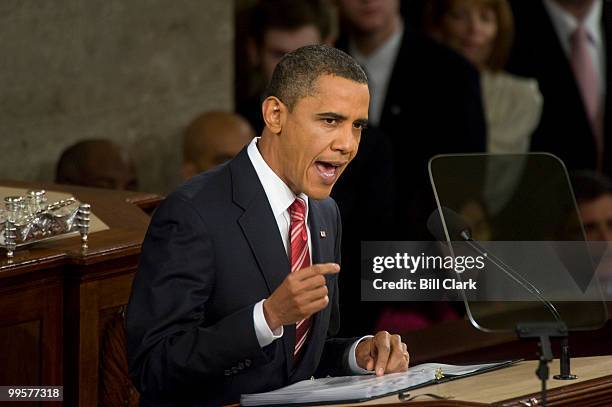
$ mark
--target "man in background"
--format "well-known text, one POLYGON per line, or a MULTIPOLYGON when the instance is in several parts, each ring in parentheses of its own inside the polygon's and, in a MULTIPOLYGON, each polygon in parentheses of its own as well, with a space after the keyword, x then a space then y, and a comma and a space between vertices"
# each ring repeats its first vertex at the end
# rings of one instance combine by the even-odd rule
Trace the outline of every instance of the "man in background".
POLYGON ((573 173, 571 179, 586 237, 590 244, 591 251, 603 291, 608 300, 612 300, 612 183, 609 178, 597 173, 586 171, 573 173))
POLYGON ((486 130, 481 97, 479 76, 475 68, 458 55, 429 39, 418 34, 405 25, 401 15, 399 0, 383 0, 375 2, 359 0, 339 0, 341 23, 341 34, 336 46, 352 55, 364 68, 370 80, 372 96, 370 106, 371 125, 380 129, 389 139, 393 152, 396 198, 396 220, 399 232, 395 237, 401 240, 430 238, 425 226, 426 219, 434 208, 427 170, 427 162, 432 156, 443 153, 484 151, 486 142, 486 130))
POLYGON ((604 292, 608 300, 612 299, 612 183, 609 178, 591 171, 578 171, 573 173, 571 179, 586 238, 589 242, 592 257, 597 268, 597 273, 604 292))
POLYGON ((231 159, 237 155, 243 147, 249 143, 255 135, 254 131, 246 120, 239 115, 228 112, 212 111, 201 114, 194 119, 185 130, 183 138, 183 161, 181 169, 182 178, 186 180, 201 172, 206 171, 231 159))
POLYGON ((283 0, 259 0, 252 10, 249 25, 248 54, 252 64, 256 69, 258 77, 255 81, 251 96, 245 100, 238 102, 237 112, 246 118, 259 135, 264 126, 261 110, 262 94, 263 90, 271 78, 273 70, 283 55, 303 46, 324 43, 331 44, 332 20, 332 13, 327 0, 294 0, 290 2, 283 0))
MULTIPOLYGON (((379 176, 378 183, 383 187, 386 181, 392 183, 392 207, 390 211, 369 209, 381 203, 377 194, 360 194, 359 190, 349 191, 337 190, 347 196, 359 196, 359 205, 367 209, 349 208, 354 218, 344 217, 347 202, 352 205, 350 200, 337 199, 348 232, 343 245, 343 252, 350 268, 359 269, 360 240, 430 240, 431 236, 426 228, 426 220, 435 207, 427 169, 428 161, 435 154, 485 151, 486 131, 478 71, 456 53, 415 32, 406 25, 400 13, 400 0, 367 1, 361 0, 337 0, 341 22, 341 31, 337 46, 352 55, 362 66, 368 75, 371 90, 370 113, 370 128, 380 131, 388 141, 390 153, 385 156, 375 155, 380 165, 367 165, 365 174, 391 163, 393 175, 388 179, 379 176), (389 213, 393 223, 369 218, 381 213, 389 213), (360 227, 361 223, 378 225, 378 230, 360 227)), ((374 326, 379 310, 375 303, 360 304, 360 278, 342 280, 342 305, 358 307, 358 311, 350 313, 342 328, 353 333, 364 325, 374 326)), ((435 311, 431 321, 441 320, 436 315, 446 313, 435 311)), ((368 154, 360 154, 359 160, 368 160, 368 154)), ((422 305, 428 312, 436 307, 422 305)), ((351 180, 348 173, 345 180, 351 180)))
POLYGON ((69 147, 62 153, 57 165, 55 182, 61 184, 70 184, 91 187, 124 190, 137 190, 138 182, 133 162, 126 152, 112 141, 103 139, 82 140, 69 147))
POLYGON ((612 99, 609 94, 612 75, 612 63, 608 60, 612 54, 612 3, 600 0, 535 0, 531 1, 511 1, 516 26, 514 43, 507 66, 507 70, 518 75, 536 78, 544 100, 541 121, 532 138, 531 150, 552 152, 562 159, 570 171, 593 170, 612 176, 612 124, 612 99))
POLYGON ((594 241, 608 241, 612 242, 612 184, 609 178, 593 172, 582 171, 572 174, 572 183, 584 227, 587 240, 594 241))

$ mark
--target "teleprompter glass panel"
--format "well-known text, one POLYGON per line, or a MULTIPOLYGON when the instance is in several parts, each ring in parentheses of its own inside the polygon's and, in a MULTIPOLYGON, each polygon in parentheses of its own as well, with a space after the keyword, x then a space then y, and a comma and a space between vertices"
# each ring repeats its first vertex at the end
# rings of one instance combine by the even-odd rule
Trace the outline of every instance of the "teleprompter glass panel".
POLYGON ((478 253, 487 257, 487 267, 476 274, 458 273, 460 279, 478 279, 480 289, 476 292, 461 291, 471 322, 478 328, 487 331, 513 331, 518 323, 563 320, 571 330, 596 329, 608 319, 598 279, 602 268, 609 267, 601 262, 601 245, 587 244, 567 172, 560 159, 548 153, 531 153, 527 154, 473 154, 436 156, 430 160, 429 171, 438 207, 441 224, 438 240, 447 242, 448 250, 455 256, 478 253))

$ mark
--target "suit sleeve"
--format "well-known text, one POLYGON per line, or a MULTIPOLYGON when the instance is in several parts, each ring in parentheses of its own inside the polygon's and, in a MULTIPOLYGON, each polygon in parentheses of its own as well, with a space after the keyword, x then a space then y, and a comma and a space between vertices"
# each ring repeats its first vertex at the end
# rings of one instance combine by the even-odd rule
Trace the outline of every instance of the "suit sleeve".
POLYGON ((215 281, 215 258, 214 243, 204 221, 190 203, 178 196, 170 196, 158 209, 153 218, 143 245, 139 268, 134 280, 126 318, 129 370, 130 376, 141 394, 150 398, 162 399, 178 392, 187 387, 213 385, 222 379, 227 370, 246 359, 253 363, 262 363, 267 360, 266 353, 260 348, 255 333, 253 317, 253 305, 243 308, 217 321, 210 321, 205 318, 207 306, 215 281))
MULTIPOLYGON (((338 281, 338 276, 334 280, 334 295, 330 299, 331 313, 328 331, 328 337, 325 344, 320 362, 315 375, 318 377, 351 375, 352 373, 348 364, 348 353, 352 344, 359 338, 334 338, 340 328, 339 296, 338 281)), ((336 215, 337 233, 335 245, 335 258, 337 263, 341 265, 341 240, 342 230, 340 214, 337 205, 334 203, 336 215)))

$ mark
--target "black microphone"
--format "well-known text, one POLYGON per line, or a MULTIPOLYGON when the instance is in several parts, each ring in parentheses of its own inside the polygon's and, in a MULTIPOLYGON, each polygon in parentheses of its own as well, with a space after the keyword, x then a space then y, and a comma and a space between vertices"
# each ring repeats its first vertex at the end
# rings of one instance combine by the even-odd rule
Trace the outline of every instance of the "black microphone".
POLYGON ((471 230, 467 222, 461 215, 449 208, 441 206, 441 210, 437 208, 429 217, 427 223, 427 228, 438 241, 446 241, 446 237, 444 230, 443 218, 451 241, 455 240, 464 241, 475 251, 482 256, 486 258, 509 277, 533 295, 547 307, 557 322, 562 322, 561 317, 554 305, 547 299, 542 294, 534 285, 523 277, 500 259, 491 253, 486 251, 479 243, 473 240, 471 230))

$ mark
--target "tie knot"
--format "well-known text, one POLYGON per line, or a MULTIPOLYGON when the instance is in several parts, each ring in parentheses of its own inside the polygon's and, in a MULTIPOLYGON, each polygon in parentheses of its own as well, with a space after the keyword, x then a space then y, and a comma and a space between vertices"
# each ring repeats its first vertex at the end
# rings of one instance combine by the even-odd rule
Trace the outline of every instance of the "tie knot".
POLYGON ((580 23, 576 28, 571 35, 570 39, 573 44, 577 42, 586 42, 590 39, 589 34, 584 24, 580 23))
POLYGON ((303 219, 305 218, 306 208, 306 204, 303 199, 298 197, 294 201, 289 208, 289 212, 291 217, 297 216, 303 219))

